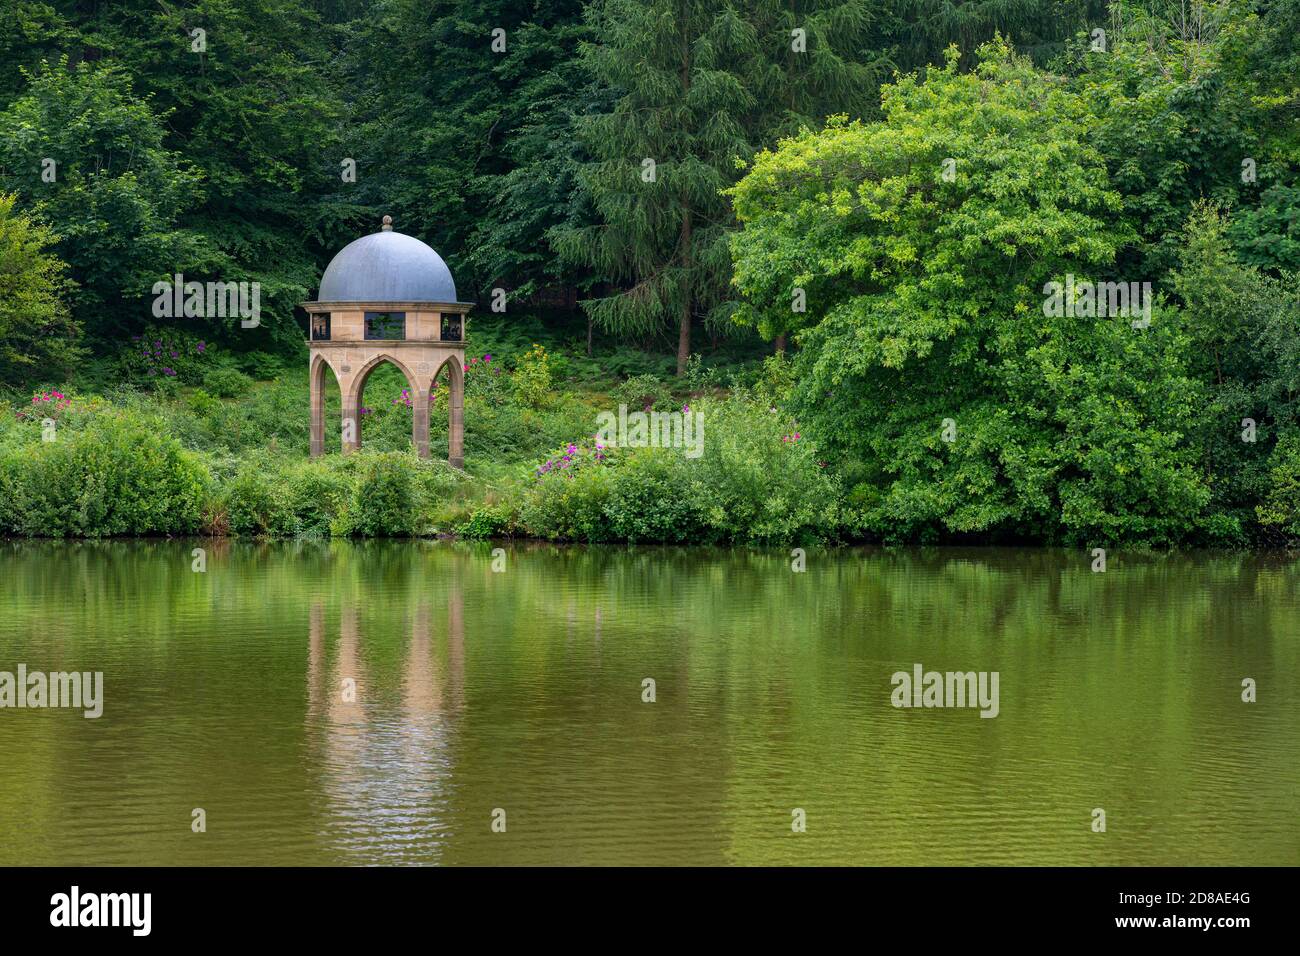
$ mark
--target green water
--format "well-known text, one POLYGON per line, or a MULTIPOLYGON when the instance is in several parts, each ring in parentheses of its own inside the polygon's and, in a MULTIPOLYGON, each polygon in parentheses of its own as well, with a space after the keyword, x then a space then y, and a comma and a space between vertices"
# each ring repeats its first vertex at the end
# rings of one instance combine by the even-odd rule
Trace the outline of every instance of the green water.
POLYGON ((1106 574, 1091 573, 1088 554, 1014 549, 809 552, 806 573, 792 573, 788 552, 506 547, 504 572, 493 572, 490 547, 440 543, 0 542, 0 669, 103 671, 103 717, 65 709, 0 709, 0 864, 1300 864, 1300 568, 1283 555, 1111 556, 1106 574), (986 720, 975 709, 893 708, 891 674, 919 663, 928 669, 999 672, 999 716, 986 720), (207 572, 191 571, 193 547, 207 547, 207 572), (1258 702, 1241 702, 1245 677, 1257 681, 1258 702), (192 809, 206 811, 206 833, 191 832, 192 809), (793 809, 806 812, 806 833, 792 833, 793 809), (1106 833, 1093 832, 1093 808, 1105 809, 1106 833), (643 702, 643 679, 655 680, 655 702, 643 702), (492 832, 495 809, 505 810, 505 833, 492 832))

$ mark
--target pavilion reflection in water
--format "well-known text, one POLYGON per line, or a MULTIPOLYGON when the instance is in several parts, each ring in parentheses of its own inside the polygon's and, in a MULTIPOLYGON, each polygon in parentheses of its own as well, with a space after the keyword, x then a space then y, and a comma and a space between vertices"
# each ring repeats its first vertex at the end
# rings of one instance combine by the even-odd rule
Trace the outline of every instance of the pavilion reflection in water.
POLYGON ((449 837, 449 804, 453 762, 452 747, 457 718, 464 706, 464 613, 462 593, 454 587, 446 598, 445 626, 440 626, 439 604, 423 599, 411 607, 399 688, 383 683, 388 676, 366 660, 362 617, 356 604, 345 602, 338 609, 338 641, 329 646, 326 608, 319 601, 310 610, 306 724, 310 754, 319 771, 327 818, 335 821, 321 839, 338 853, 391 862, 431 861, 449 837))

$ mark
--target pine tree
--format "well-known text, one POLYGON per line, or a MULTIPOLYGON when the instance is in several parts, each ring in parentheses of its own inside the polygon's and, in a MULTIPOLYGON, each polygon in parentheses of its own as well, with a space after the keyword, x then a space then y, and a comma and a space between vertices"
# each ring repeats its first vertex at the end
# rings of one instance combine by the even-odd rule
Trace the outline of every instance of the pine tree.
POLYGON ((559 227, 552 237, 563 258, 592 267, 618 288, 612 294, 583 303, 597 324, 616 333, 650 332, 674 322, 678 331, 677 364, 679 375, 686 369, 694 317, 728 310, 730 259, 725 237, 732 221, 729 205, 720 192, 734 181, 736 161, 751 155, 750 129, 758 101, 742 71, 758 58, 759 35, 732 0, 601 0, 588 12, 595 41, 583 47, 584 62, 599 82, 622 93, 609 111, 580 118, 579 134, 595 159, 580 171, 579 182, 588 195, 597 221, 592 225, 559 227))

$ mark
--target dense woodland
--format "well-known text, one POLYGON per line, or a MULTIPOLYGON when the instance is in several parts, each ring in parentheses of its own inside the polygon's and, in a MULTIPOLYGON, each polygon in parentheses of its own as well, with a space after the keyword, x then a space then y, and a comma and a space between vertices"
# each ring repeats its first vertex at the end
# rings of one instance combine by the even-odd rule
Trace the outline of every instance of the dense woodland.
POLYGON ((149 533, 534 535, 553 539, 693 542, 1022 540, 1067 544, 1281 546, 1300 538, 1300 43, 1300 0, 1093 2, 1086 0, 206 0, 6 0, 0 26, 0 467, 0 534, 82 535, 149 533), (400 379, 375 376, 363 454, 308 462, 303 311, 330 256, 385 216, 443 254, 472 313, 465 476, 412 458, 400 379), (596 449, 595 414, 618 404, 705 410, 708 452, 695 461, 665 449, 596 449), (152 285, 179 272, 187 279, 261 283, 261 324, 152 315, 152 285), (1068 282, 1150 284, 1145 324, 1073 302, 1053 315, 1044 292, 1068 282))

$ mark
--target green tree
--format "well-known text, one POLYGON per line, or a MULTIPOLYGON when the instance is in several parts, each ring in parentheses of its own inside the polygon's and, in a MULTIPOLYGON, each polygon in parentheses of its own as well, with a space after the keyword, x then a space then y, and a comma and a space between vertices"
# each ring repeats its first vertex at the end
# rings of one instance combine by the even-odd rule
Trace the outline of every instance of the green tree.
POLYGON ((11 384, 64 375, 81 352, 76 344, 81 331, 71 317, 66 302, 71 287, 65 275, 65 264, 51 251, 57 239, 50 229, 15 210, 16 196, 0 194, 0 381, 11 384))
POLYGON ((199 174, 163 145, 163 123, 147 100, 134 96, 127 76, 117 67, 82 63, 70 68, 66 60, 31 74, 26 90, 0 116, 0 186, 17 193, 24 208, 39 209, 58 234, 56 253, 68 263, 77 287, 72 296, 74 313, 96 338, 115 338, 148 316, 145 297, 156 279, 201 257, 203 239, 179 223, 182 212, 192 207, 199 197, 199 174))
POLYGON ((354 102, 344 141, 358 163, 357 183, 346 192, 376 215, 391 212, 398 227, 431 243, 443 253, 456 276, 461 297, 470 297, 500 284, 516 299, 565 280, 566 273, 545 250, 544 231, 565 213, 573 177, 571 116, 589 92, 574 55, 583 26, 580 0, 553 2, 504 0, 395 0, 375 6, 372 17, 359 17, 347 26, 349 40, 344 59, 347 91, 354 102))
POLYGON ((902 78, 883 92, 884 120, 872 123, 834 121, 824 132, 802 134, 761 155, 732 193, 743 229, 732 242, 738 286, 760 304, 788 300, 791 287, 806 289, 810 326, 803 332, 793 404, 808 432, 837 459, 855 484, 850 497, 864 531, 895 538, 972 533, 1077 541, 1172 541, 1197 529, 1209 494, 1187 437, 1199 390, 1184 368, 1185 336, 1173 310, 1161 310, 1149 329, 1133 329, 1128 317, 1051 314, 1044 301, 1050 282, 1112 278, 1117 254, 1135 236, 1119 220, 1121 197, 1110 187, 1103 158, 1089 142, 1095 116, 1062 79, 1039 72, 1002 42, 985 46, 974 73, 959 73, 955 48, 944 68, 902 78))
POLYGON ((1126 253, 1132 268, 1157 281, 1177 264, 1186 221, 1196 203, 1203 200, 1240 210, 1244 228, 1236 237, 1239 243, 1261 252, 1256 237, 1275 237, 1280 223, 1267 211, 1256 211, 1262 190, 1270 197, 1267 205, 1292 198, 1283 187, 1293 182, 1293 170, 1278 148, 1271 98, 1259 96, 1261 87, 1251 76, 1263 70, 1264 50, 1261 21, 1240 1, 1173 3, 1156 0, 1145 7, 1126 7, 1110 28, 1105 51, 1092 51, 1082 37, 1063 62, 1099 119, 1094 129, 1094 143, 1106 158, 1113 185, 1124 195, 1127 218, 1143 239, 1126 253))
MULTIPOLYGON (((77 69, 83 62, 110 69, 162 120, 160 147, 178 157, 203 185, 185 204, 184 229, 198 241, 186 249, 149 249, 158 278, 179 270, 196 280, 257 281, 261 287, 261 325, 229 334, 245 348, 296 347, 302 336, 293 312, 318 280, 323 257, 376 218, 355 204, 355 193, 342 189, 340 136, 348 100, 341 75, 343 28, 296 0, 198 0, 177 6, 145 0, 115 0, 110 4, 87 4, 74 0, 21 5, 29 38, 7 54, 0 46, 0 70, 36 69, 52 38, 77 69)), ((84 125, 100 138, 111 131, 93 122, 84 125)), ((364 18, 371 4, 365 3, 351 13, 364 18)), ((216 337, 228 331, 225 326, 204 332, 216 337)), ((0 98, 9 76, 0 74, 0 98)), ((101 142, 86 142, 86 149, 98 149, 101 142)), ((334 5, 320 4, 335 18, 334 5)), ((34 197, 19 185, 24 201, 34 197)))
POLYGON ((734 2, 704 0, 604 0, 589 8, 591 30, 596 40, 583 46, 583 61, 600 83, 622 93, 609 111, 583 116, 577 130, 595 160, 582 168, 579 179, 596 215, 593 224, 557 228, 552 241, 563 258, 591 268, 616 286, 613 294, 583 302, 596 324, 618 333, 649 333, 671 324, 677 327, 677 370, 683 374, 690 352, 692 322, 696 315, 728 310, 726 235, 732 216, 721 191, 734 179, 734 163, 752 152, 747 119, 759 104, 740 67, 754 58, 758 37, 734 2))

